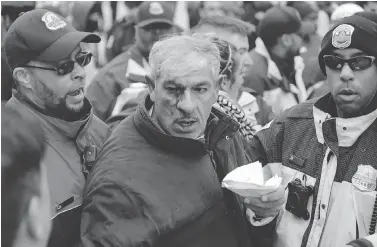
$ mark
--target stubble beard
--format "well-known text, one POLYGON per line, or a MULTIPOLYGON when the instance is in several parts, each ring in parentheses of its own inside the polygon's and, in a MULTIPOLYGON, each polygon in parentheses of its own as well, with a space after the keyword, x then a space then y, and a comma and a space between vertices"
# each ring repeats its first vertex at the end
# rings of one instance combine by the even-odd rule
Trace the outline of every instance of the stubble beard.
POLYGON ((39 98, 44 102, 44 106, 47 111, 52 113, 52 115, 55 115, 64 120, 71 121, 77 120, 81 118, 84 114, 83 109, 84 111, 84 101, 77 107, 71 106, 67 104, 67 94, 63 98, 58 96, 53 90, 49 88, 41 82, 38 83, 41 85, 38 95, 39 98))

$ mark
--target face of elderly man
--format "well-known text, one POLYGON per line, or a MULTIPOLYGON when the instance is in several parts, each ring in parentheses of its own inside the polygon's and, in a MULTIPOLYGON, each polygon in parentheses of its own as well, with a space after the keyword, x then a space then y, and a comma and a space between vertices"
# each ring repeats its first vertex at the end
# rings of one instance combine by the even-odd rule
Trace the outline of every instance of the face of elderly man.
POLYGON ((162 59, 161 63, 158 63, 160 68, 159 75, 155 77, 154 88, 151 88, 151 99, 154 103, 154 107, 152 116, 164 131, 173 136, 196 139, 201 136, 204 132, 208 118, 210 114, 212 106, 216 101, 218 93, 218 70, 219 64, 218 57, 214 56, 209 49, 218 50, 211 43, 192 38, 184 39, 186 38, 176 37, 165 41, 161 42, 164 46, 165 52, 159 52, 162 59), (200 42, 195 49, 195 42, 200 42))

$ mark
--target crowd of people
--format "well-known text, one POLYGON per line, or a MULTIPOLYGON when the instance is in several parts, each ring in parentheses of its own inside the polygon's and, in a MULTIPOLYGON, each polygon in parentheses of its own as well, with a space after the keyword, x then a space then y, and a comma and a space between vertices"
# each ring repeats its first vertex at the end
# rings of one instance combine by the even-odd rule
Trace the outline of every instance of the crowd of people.
POLYGON ((102 246, 273 247, 377 247, 377 199, 377 2, 205 2, 74 2, 48 2, 2 2, 2 61, 1 65, 2 105, 2 196, 2 246, 83 247, 102 246), (277 176, 282 178, 281 184, 270 193, 241 196, 221 186, 225 176, 239 167, 259 161, 262 165, 265 179, 277 176))

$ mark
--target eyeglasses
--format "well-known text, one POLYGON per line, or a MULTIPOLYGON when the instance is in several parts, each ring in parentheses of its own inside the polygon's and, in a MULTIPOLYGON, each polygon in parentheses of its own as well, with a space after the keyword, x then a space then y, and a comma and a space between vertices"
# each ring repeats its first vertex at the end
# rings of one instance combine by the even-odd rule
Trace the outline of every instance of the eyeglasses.
POLYGON ((53 68, 42 67, 38 66, 28 65, 23 65, 23 67, 34 68, 41 69, 45 70, 56 71, 57 75, 62 76, 70 73, 73 71, 75 63, 76 62, 82 67, 84 67, 90 63, 92 56, 93 55, 89 52, 81 52, 76 58, 76 60, 72 60, 66 61, 58 65, 57 67, 53 68))
POLYGON ((333 70, 341 70, 346 62, 352 70, 357 70, 355 71, 364 70, 372 66, 376 58, 372 56, 359 56, 353 57, 349 59, 343 59, 339 57, 332 55, 325 55, 323 58, 326 66, 333 70))

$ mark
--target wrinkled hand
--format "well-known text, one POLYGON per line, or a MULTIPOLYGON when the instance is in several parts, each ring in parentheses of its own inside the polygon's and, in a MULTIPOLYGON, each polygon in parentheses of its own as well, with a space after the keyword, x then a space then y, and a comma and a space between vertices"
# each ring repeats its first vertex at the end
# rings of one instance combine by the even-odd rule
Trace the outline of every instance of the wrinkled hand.
POLYGON ((271 192, 260 197, 248 197, 244 199, 245 206, 253 211, 256 215, 264 218, 267 217, 275 217, 280 211, 284 205, 285 203, 285 190, 283 186, 280 186, 276 191, 272 192, 271 192))

